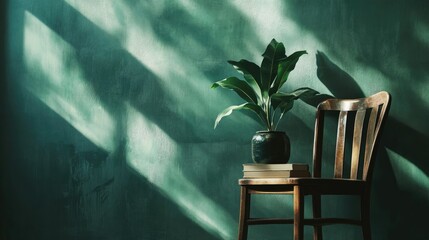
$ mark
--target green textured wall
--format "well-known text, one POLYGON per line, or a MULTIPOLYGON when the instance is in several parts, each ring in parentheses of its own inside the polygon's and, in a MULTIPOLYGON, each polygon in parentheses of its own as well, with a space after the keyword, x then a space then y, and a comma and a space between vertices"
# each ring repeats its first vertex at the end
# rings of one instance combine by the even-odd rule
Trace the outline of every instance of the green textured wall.
MULTIPOLYGON (((263 1, 235 0, 231 1, 159 0, 16 0, 3 2, 5 23, 2 27, 6 63, 2 73, 7 78, 2 83, 1 239, 235 239, 237 230, 239 194, 237 180, 241 175, 241 163, 250 162, 249 139, 260 127, 245 115, 235 114, 222 121, 217 129, 213 130, 214 119, 219 111, 232 104, 240 103, 239 99, 226 91, 210 90, 211 83, 235 73, 225 60, 245 58, 259 62, 265 46, 273 38, 285 43, 287 53, 304 49, 310 53, 301 58, 287 85, 287 89, 308 86, 338 97, 362 97, 384 89, 393 95, 391 114, 385 130, 384 144, 374 171, 371 219, 374 239, 429 239, 424 219, 429 213, 429 126, 427 122, 429 115, 429 18, 427 1, 387 1, 383 0, 327 1, 263 1)), ((314 107, 298 103, 280 127, 288 132, 292 142, 291 162, 311 162, 314 107)), ((291 197, 272 196, 255 198, 254 212, 260 215, 291 214, 291 197)), ((251 239, 292 239, 292 228, 288 226, 257 226, 250 229, 251 239)), ((352 216, 358 215, 354 199, 325 198, 324 213, 352 216)), ((324 231, 327 239, 361 239, 360 229, 353 227, 327 227, 324 231)))

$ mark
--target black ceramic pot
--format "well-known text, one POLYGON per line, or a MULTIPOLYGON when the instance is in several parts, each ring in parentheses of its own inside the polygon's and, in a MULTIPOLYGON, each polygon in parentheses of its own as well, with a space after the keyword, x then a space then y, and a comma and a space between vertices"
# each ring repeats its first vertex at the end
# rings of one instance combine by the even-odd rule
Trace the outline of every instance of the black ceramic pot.
POLYGON ((285 132, 275 131, 259 131, 252 137, 252 158, 255 163, 275 164, 280 163, 287 163, 289 159, 290 155, 290 142, 288 137, 285 132))

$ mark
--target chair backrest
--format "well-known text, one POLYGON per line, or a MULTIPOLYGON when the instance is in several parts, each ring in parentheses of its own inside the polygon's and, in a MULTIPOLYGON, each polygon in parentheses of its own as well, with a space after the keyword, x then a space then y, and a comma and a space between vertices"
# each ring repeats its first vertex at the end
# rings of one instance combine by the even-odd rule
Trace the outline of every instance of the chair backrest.
POLYGON ((376 152, 382 129, 390 107, 390 97, 389 93, 383 91, 366 98, 352 99, 329 99, 319 104, 317 108, 313 152, 313 177, 321 177, 323 138, 325 114, 328 110, 338 113, 338 121, 335 153, 334 174, 334 178, 344 178, 344 171, 350 171, 347 178, 354 179, 360 179, 366 181, 370 180, 373 165, 376 152), (346 140, 351 142, 350 169, 344 169, 345 163, 346 140), (346 130, 351 133, 346 134, 346 130))

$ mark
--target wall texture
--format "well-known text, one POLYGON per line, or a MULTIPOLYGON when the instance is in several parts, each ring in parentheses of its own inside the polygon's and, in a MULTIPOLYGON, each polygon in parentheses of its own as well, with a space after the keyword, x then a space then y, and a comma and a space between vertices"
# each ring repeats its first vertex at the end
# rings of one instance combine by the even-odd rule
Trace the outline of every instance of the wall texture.
MULTIPOLYGON (((393 95, 391 113, 385 132, 384 143, 374 170, 371 219, 374 239, 429 239, 425 221, 429 208, 429 126, 427 122, 429 115, 429 22, 427 1, 339 0, 264 1, 248 0, 217 1, 175 0, 32 0, 3 1, 2 28, 6 62, 2 75, 6 75, 6 81, 2 81, 1 239, 235 239, 237 230, 239 190, 237 180, 241 175, 241 163, 251 162, 249 139, 261 127, 247 116, 239 113, 227 118, 213 131, 213 124, 217 114, 227 106, 240 103, 239 98, 227 91, 210 90, 211 83, 236 73, 225 61, 245 58, 258 62, 267 43, 273 38, 285 43, 287 53, 304 49, 310 54, 302 56, 285 89, 307 86, 337 97, 362 97, 384 89, 393 95)), ((292 142, 291 162, 311 162, 314 107, 298 103, 279 128, 288 132, 292 142)), ((272 196, 255 198, 254 212, 260 215, 291 214, 290 196, 272 196)), ((324 214, 359 215, 354 207, 355 199, 325 198, 324 214)), ((292 239, 292 227, 252 227, 250 239, 292 239)), ((324 229, 327 239, 362 239, 358 228, 341 226, 324 229)), ((312 229, 305 229, 309 238, 312 229)))

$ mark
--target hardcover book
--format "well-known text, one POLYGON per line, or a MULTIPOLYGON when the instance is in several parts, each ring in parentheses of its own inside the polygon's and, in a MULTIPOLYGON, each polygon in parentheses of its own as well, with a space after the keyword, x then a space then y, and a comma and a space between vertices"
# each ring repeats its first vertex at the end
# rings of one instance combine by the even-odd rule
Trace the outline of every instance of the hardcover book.
POLYGON ((244 171, 243 177, 246 178, 280 178, 299 177, 310 177, 310 175, 309 171, 303 170, 276 170, 272 171, 244 171))
POLYGON ((243 170, 244 172, 249 171, 264 171, 283 170, 296 170, 306 171, 310 170, 308 164, 300 163, 296 163, 276 164, 266 164, 251 163, 247 164, 243 164, 243 170))

